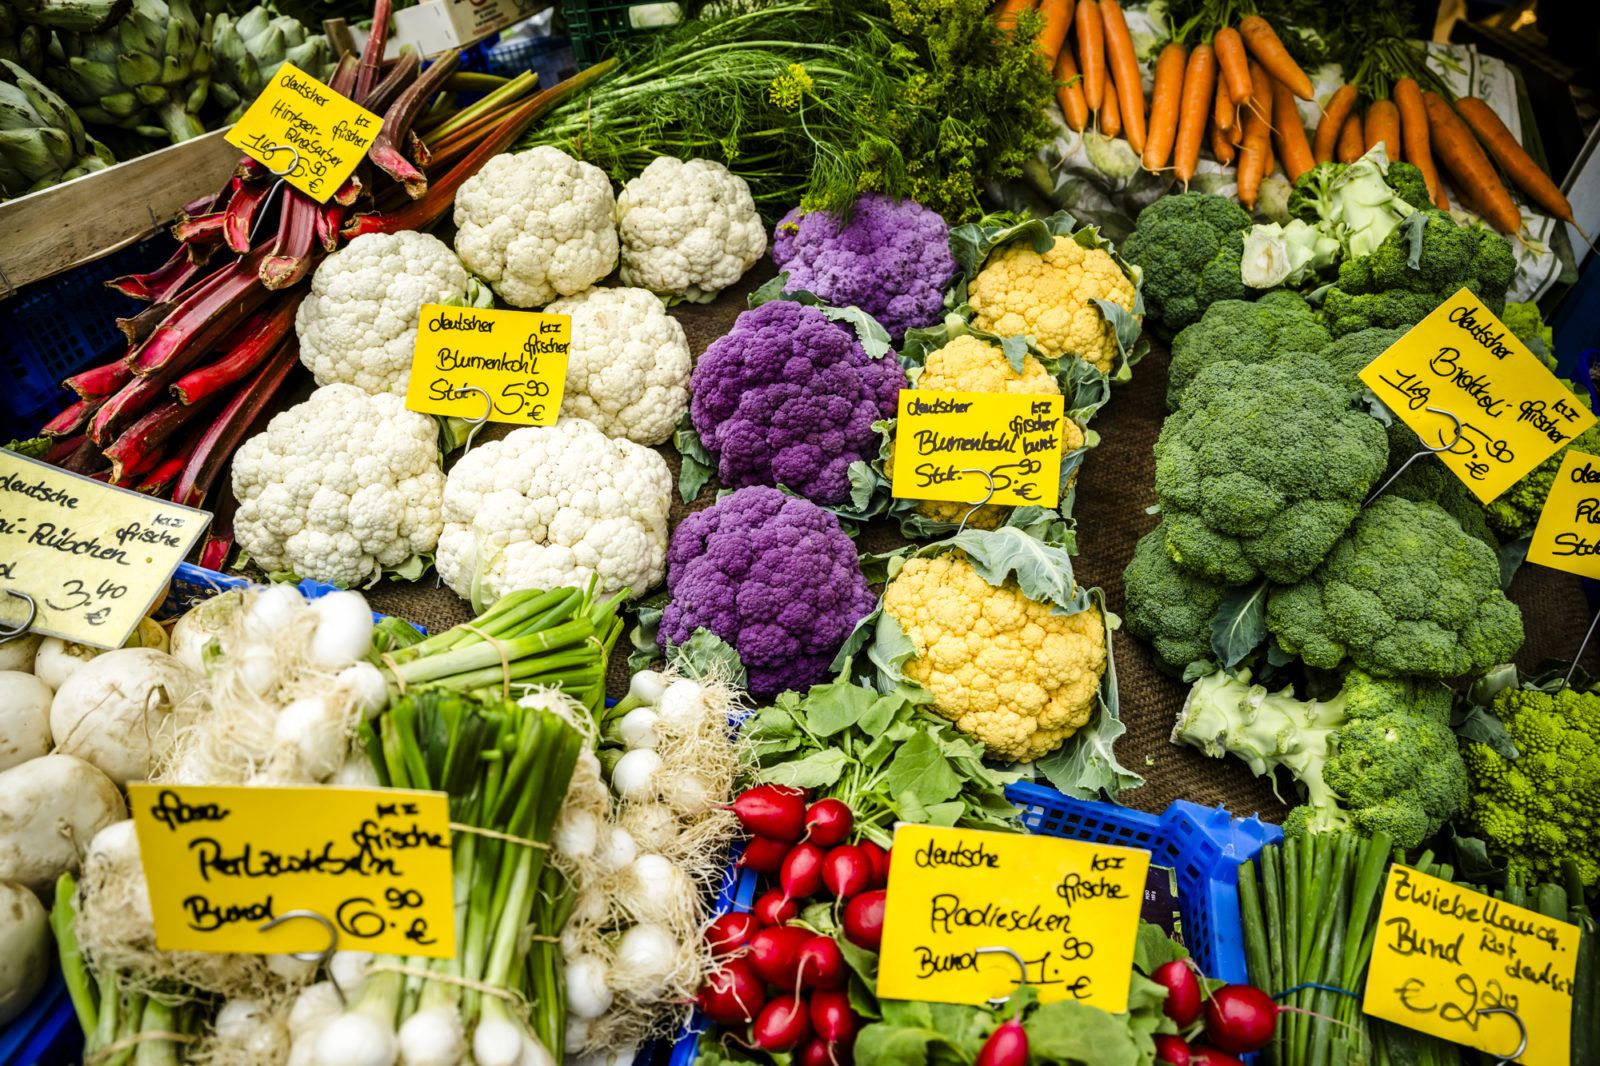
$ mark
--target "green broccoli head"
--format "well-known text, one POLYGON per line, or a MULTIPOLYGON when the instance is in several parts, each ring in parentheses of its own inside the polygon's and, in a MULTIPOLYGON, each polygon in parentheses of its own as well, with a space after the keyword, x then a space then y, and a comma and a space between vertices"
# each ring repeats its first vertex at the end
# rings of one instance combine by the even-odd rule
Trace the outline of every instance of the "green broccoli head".
POLYGON ((1333 368, 1342 384, 1346 386, 1353 397, 1359 396, 1366 386, 1360 379, 1360 372, 1382 354, 1406 333, 1405 329, 1368 328, 1334 339, 1317 353, 1319 358, 1333 368))
POLYGON ((1404 162, 1391 162, 1385 175, 1386 181, 1400 198, 1418 210, 1430 210, 1433 206, 1422 172, 1419 168, 1412 164, 1404 162))
POLYGON ((1213 658, 1210 627, 1226 589, 1179 569, 1166 551, 1166 531, 1159 525, 1139 541, 1124 573, 1125 603, 1124 623, 1128 632, 1151 643, 1161 669, 1179 676, 1189 664, 1213 658))
POLYGON ((1313 575, 1298 584, 1271 591, 1265 621, 1282 648, 1314 667, 1335 668, 1346 659, 1376 675, 1446 679, 1479 672, 1510 659, 1522 645, 1522 615, 1500 590, 1500 567, 1494 550, 1465 532, 1459 523, 1434 502, 1414 502, 1387 493, 1363 511, 1313 575))
POLYGON ((1137 227, 1120 248, 1123 256, 1143 269, 1142 291, 1149 323, 1155 323, 1158 333, 1167 338, 1200 318, 1208 307, 1217 301, 1242 299, 1249 294, 1240 277, 1240 262, 1245 235, 1252 225, 1249 215, 1230 198, 1191 192, 1160 198, 1138 214, 1137 227))
POLYGON ((1505 296, 1515 273, 1515 259, 1510 241, 1480 225, 1460 226, 1447 214, 1429 209, 1414 216, 1422 218, 1422 248, 1418 268, 1409 267, 1413 227, 1410 219, 1387 235, 1371 255, 1348 257, 1340 264, 1338 279, 1325 295, 1322 310, 1330 331, 1337 337, 1370 327, 1410 328, 1465 285, 1497 315, 1504 310, 1505 296))
POLYGON ((1212 582, 1237 586, 1262 575, 1286 585, 1310 574, 1345 532, 1387 462, 1387 440, 1382 426, 1367 414, 1349 408, 1348 397, 1325 364, 1292 358, 1258 365, 1226 361, 1207 367, 1188 388, 1182 406, 1166 422, 1155 446, 1155 485, 1162 509, 1167 551, 1180 568, 1212 582))
POLYGON ((1502 722, 1521 755, 1511 760, 1484 743, 1466 742, 1463 754, 1472 789, 1465 808, 1466 821, 1484 838, 1495 857, 1508 863, 1512 878, 1528 881, 1559 881, 1561 859, 1574 859, 1586 886, 1600 881, 1600 694, 1565 688, 1556 694, 1513 688, 1501 691, 1490 706, 1491 713, 1502 722))
POLYGON ((1191 744, 1217 758, 1230 753, 1244 760, 1258 776, 1283 766, 1303 785, 1306 802, 1294 810, 1283 826, 1287 835, 1350 829, 1364 836, 1387 832, 1401 851, 1418 847, 1460 809, 1467 795, 1466 771, 1450 726, 1451 692, 1440 683, 1413 679, 1378 679, 1358 670, 1350 670, 1338 695, 1327 701, 1299 701, 1289 687, 1275 693, 1249 682, 1248 670, 1233 678, 1219 671, 1200 679, 1193 687, 1172 733, 1172 741, 1191 744))
MULTIPOLYGON (((1498 552, 1500 545, 1486 518, 1484 507, 1461 480, 1438 459, 1425 455, 1409 465, 1384 492, 1415 502, 1429 501, 1437 504, 1457 521, 1465 532, 1498 552)), ((1392 475, 1422 449, 1420 440, 1412 430, 1396 417, 1387 430, 1389 441, 1389 465, 1384 478, 1392 475)), ((1368 330, 1351 336, 1358 337, 1366 333, 1389 333, 1398 331, 1368 330)))
MULTIPOLYGON (((1330 161, 1317 164, 1296 180, 1287 202, 1289 215, 1314 224, 1338 212, 1328 203, 1332 192, 1340 183, 1336 180, 1346 173, 1351 164, 1330 161)), ((1422 173, 1416 166, 1402 162, 1390 162, 1383 176, 1384 180, 1397 196, 1415 209, 1426 210, 1432 206, 1422 173)))
MULTIPOLYGON (((1600 453, 1600 423, 1575 438, 1520 479, 1498 497, 1482 507, 1489 526, 1505 540, 1513 540, 1532 534, 1567 450, 1571 447, 1588 454, 1600 453)), ((1573 381, 1561 379, 1586 408, 1588 399, 1573 381)))
POLYGON ((1319 352, 1333 341, 1323 321, 1297 292, 1276 289, 1255 301, 1226 299, 1208 307, 1199 321, 1183 330, 1173 341, 1167 400, 1169 410, 1177 410, 1190 383, 1206 366, 1223 361, 1257 364, 1273 361, 1285 353, 1319 352))

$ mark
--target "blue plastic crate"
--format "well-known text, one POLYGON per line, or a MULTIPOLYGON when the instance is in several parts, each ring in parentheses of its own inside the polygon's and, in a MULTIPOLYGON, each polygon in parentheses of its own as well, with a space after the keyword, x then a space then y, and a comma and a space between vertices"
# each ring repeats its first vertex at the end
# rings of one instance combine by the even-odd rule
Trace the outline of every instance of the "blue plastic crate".
POLYGON ((487 57, 490 73, 505 77, 513 77, 524 72, 532 72, 537 75, 539 88, 548 88, 577 73, 577 62, 568 38, 557 36, 518 37, 500 41, 488 50, 487 57))
POLYGON ((153 270, 170 257, 177 244, 164 233, 30 286, 0 304, 0 431, 17 438, 30 433, 65 406, 71 397, 59 384, 65 377, 111 357, 126 346, 126 341, 115 320, 137 313, 146 305, 106 287, 105 282, 118 276, 153 270))
MULTIPOLYGON (((1021 821, 1029 833, 1141 848, 1151 852, 1153 863, 1176 870, 1185 945, 1205 975, 1232 983, 1248 983, 1237 891, 1238 865, 1254 857, 1265 845, 1283 841, 1282 829, 1253 817, 1235 819, 1223 808, 1210 809, 1185 801, 1176 801, 1160 816, 1108 803, 1073 799, 1051 788, 1029 783, 1017 783, 1006 788, 1007 798, 1021 809, 1021 821)), ((715 907, 716 915, 752 910, 759 875, 730 861, 715 907)), ((672 1047, 669 1066, 690 1066, 697 1060, 699 1034, 707 1022, 697 1011, 672 1047)), ((736 860, 744 846, 738 843, 731 857, 736 860)))
POLYGON ((43 989, 25 1012, 0 1029, 0 1066, 68 1066, 79 1061, 83 1044, 83 1036, 61 973, 58 967, 43 989))

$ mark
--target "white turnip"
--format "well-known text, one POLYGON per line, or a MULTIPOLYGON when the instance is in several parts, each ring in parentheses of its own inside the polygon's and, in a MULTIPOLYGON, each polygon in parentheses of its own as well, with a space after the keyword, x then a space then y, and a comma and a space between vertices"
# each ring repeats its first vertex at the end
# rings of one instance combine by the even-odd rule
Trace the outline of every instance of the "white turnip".
POLYGON ((171 633, 171 654, 197 672, 206 673, 206 649, 231 626, 243 603, 243 593, 238 590, 230 590, 200 603, 179 618, 171 633))
POLYGON ((43 756, 0 773, 0 879, 16 881, 37 892, 48 891, 62 873, 77 871, 85 848, 103 827, 127 818, 127 810, 115 782, 88 762, 70 755, 57 753, 43 756))
POLYGON ((52 695, 49 687, 32 675, 18 671, 0 671, 0 772, 48 753, 52 745, 49 722, 52 695))
POLYGON ((86 760, 120 784, 147 780, 160 757, 170 749, 175 731, 165 720, 178 710, 197 710, 204 699, 204 678, 171 656, 153 649, 129 648, 106 653, 85 664, 55 693, 49 724, 59 752, 86 760))
MULTIPOLYGON (((58 638, 45 638, 39 643, 33 664, 33 673, 54 690, 59 690, 71 676, 89 662, 106 653, 105 649, 63 641, 58 638)), ((135 648, 147 648, 155 651, 168 652, 170 644, 166 630, 152 619, 143 617, 122 647, 126 649, 135 648)))
POLYGON ((26 633, 0 644, 0 671, 18 671, 26 673, 32 672, 38 648, 44 638, 36 633, 26 633))
POLYGON ((0 1027, 4 1026, 25 1010, 49 976, 54 953, 46 912, 34 893, 23 885, 10 881, 0 880, 0 1027))

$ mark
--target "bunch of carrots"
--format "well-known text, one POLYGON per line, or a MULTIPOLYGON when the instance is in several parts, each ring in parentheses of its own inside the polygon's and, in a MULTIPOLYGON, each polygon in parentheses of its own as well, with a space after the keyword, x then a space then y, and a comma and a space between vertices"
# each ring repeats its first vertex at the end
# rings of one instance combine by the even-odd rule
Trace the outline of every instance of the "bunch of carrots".
POLYGON ((992 15, 1003 28, 1035 8, 1041 21, 1036 47, 1054 71, 1058 100, 1070 128, 1082 132, 1094 122, 1102 136, 1124 136, 1148 171, 1165 172, 1187 185, 1195 171, 1203 141, 1220 164, 1236 166, 1238 199, 1249 209, 1256 205, 1262 180, 1280 166, 1291 182, 1320 161, 1353 161, 1382 141, 1389 158, 1411 162, 1422 171, 1430 194, 1441 209, 1449 208, 1434 157, 1444 165, 1467 204, 1503 234, 1518 232, 1522 219, 1494 165, 1543 209, 1576 227, 1570 203, 1489 107, 1474 96, 1451 101, 1443 84, 1429 73, 1411 44, 1396 39, 1371 50, 1374 70, 1412 67, 1415 73, 1385 79, 1366 70, 1332 94, 1311 138, 1302 124, 1296 100, 1314 101, 1314 86, 1269 22, 1243 3, 1214 4, 1179 27, 1157 56, 1148 110, 1138 58, 1118 0, 1000 0, 992 15), (1365 81, 1373 98, 1364 115, 1355 111, 1365 81))

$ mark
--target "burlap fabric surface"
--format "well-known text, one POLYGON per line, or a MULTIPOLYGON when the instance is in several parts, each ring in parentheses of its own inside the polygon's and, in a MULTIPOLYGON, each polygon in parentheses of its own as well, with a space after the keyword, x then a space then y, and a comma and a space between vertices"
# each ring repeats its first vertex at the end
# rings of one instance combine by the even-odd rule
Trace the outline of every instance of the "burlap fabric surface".
MULTIPOLYGON (((1158 341, 1094 422, 1102 442, 1088 457, 1079 478, 1075 509, 1078 533, 1077 581, 1104 589, 1111 611, 1123 611, 1122 573, 1139 538, 1157 523, 1145 510, 1154 503, 1152 447, 1165 415, 1167 351, 1158 341)), ((1123 793, 1123 803, 1157 813, 1177 799, 1224 806, 1237 815, 1257 812, 1276 821, 1286 809, 1265 779, 1256 779, 1237 759, 1213 760, 1190 748, 1173 746, 1167 738, 1187 687, 1157 671, 1146 645, 1124 635, 1114 643, 1122 715, 1128 731, 1117 746, 1123 765, 1147 778, 1145 787, 1123 793)), ((1590 618, 1578 578, 1535 566, 1523 567, 1509 592, 1522 609, 1528 638, 1518 664, 1527 667, 1546 657, 1569 657, 1577 647, 1590 618)), ((434 589, 431 576, 416 585, 387 581, 368 593, 374 609, 409 619, 434 631, 472 618, 469 608, 448 589, 434 589)), ((713 340, 727 332, 749 292, 774 274, 771 264, 763 260, 740 284, 709 305, 675 307, 696 358, 713 340)), ((894 525, 880 521, 858 537, 863 551, 884 551, 904 543, 894 525)), ((609 687, 615 697, 627 688, 626 639, 611 664, 609 687)), ((711 504, 718 486, 712 480, 694 503, 687 506, 674 494, 672 521, 711 504)), ((1600 673, 1600 646, 1591 646, 1583 664, 1594 674, 1600 673)), ((516 427, 486 426, 479 440, 500 438, 516 427)), ((660 449, 676 475, 679 464, 675 450, 660 449)))

